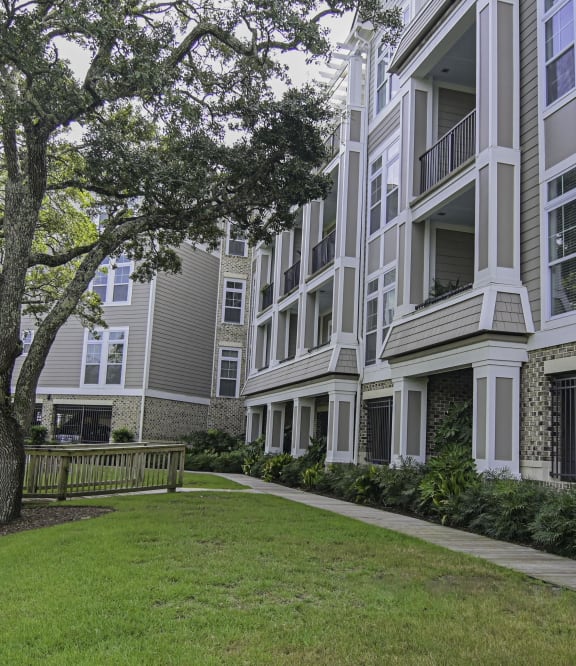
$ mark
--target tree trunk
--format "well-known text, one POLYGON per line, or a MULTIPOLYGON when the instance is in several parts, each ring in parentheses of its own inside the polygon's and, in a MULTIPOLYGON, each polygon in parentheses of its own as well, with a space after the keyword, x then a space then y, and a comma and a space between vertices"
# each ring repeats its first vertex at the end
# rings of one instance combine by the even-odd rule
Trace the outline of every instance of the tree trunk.
POLYGON ((0 524, 8 523, 18 518, 21 511, 23 485, 25 466, 24 440, 22 431, 17 421, 7 409, 1 409, 0 414, 0 524))

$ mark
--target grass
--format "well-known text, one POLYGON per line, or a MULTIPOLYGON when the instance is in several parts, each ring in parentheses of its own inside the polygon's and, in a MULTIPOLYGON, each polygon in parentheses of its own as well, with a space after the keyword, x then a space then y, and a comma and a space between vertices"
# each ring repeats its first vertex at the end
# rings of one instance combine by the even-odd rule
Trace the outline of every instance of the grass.
POLYGON ((339 665, 436 664, 573 664, 576 617, 576 594, 542 584, 476 559, 348 519, 269 496, 235 493, 199 493, 100 498, 87 503, 112 506, 118 511, 99 518, 0 538, 0 627, 0 663, 14 665, 193 665, 339 665))
POLYGON ((248 488, 248 486, 240 484, 217 475, 209 473, 204 473, 185 471, 184 474, 184 487, 191 487, 211 489, 226 489, 235 490, 248 488))

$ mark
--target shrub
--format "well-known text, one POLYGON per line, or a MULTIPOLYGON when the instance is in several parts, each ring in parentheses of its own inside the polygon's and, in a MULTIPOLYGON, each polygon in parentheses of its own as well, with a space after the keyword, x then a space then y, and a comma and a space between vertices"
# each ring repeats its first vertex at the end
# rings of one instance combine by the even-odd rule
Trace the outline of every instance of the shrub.
POLYGON ((355 483, 357 478, 366 473, 366 467, 359 467, 352 464, 331 464, 318 481, 317 488, 318 491, 347 501, 356 501, 357 492, 355 483))
POLYGON ((460 494, 468 488, 479 481, 474 462, 466 448, 460 445, 446 445, 439 455, 430 459, 425 466, 425 474, 419 485, 421 508, 425 513, 437 514, 441 517, 443 524, 447 519, 447 507, 452 498, 460 494))
POLYGON ((265 442, 263 436, 251 442, 246 444, 242 447, 243 460, 242 463, 242 471, 245 475, 249 475, 259 477, 261 476, 259 472, 263 462, 265 442))
POLYGON ((48 429, 44 426, 40 425, 33 425, 30 429, 30 444, 33 446, 41 446, 46 444, 47 440, 48 429))
POLYGON ((437 429, 434 438, 434 451, 440 454, 446 447, 449 448, 455 445, 459 445, 467 450, 471 455, 472 449, 472 404, 469 400, 460 402, 453 402, 449 407, 443 420, 437 429))
POLYGON ((540 508, 530 526, 531 534, 535 544, 551 552, 570 557, 576 557, 576 490, 566 491, 549 491, 544 503, 540 508))
POLYGON ((382 492, 380 498, 380 505, 383 507, 396 509, 402 511, 415 511, 419 505, 420 501, 419 485, 423 478, 425 473, 425 466, 412 458, 409 457, 401 459, 401 463, 398 467, 390 468, 383 468, 381 474, 382 492))
POLYGON ((192 452, 197 453, 201 452, 220 453, 228 452, 239 449, 243 446, 243 442, 242 438, 237 437, 223 431, 215 429, 211 429, 206 431, 196 431, 183 436, 181 439, 187 444, 187 448, 192 452))
POLYGON ((262 479, 268 482, 271 482, 279 480, 283 467, 295 459, 289 454, 283 453, 268 458, 263 467, 262 479))
POLYGON ((311 490, 315 489, 319 484, 325 473, 324 464, 318 462, 304 469, 301 475, 301 482, 304 488, 311 490))
POLYGON ((242 473, 243 455, 242 451, 238 450, 219 454, 211 452, 200 452, 196 453, 190 452, 186 453, 185 466, 186 470, 200 471, 234 473, 242 473))
POLYGON ((112 431, 112 441, 115 443, 120 443, 133 442, 135 438, 134 433, 126 427, 122 427, 112 431))

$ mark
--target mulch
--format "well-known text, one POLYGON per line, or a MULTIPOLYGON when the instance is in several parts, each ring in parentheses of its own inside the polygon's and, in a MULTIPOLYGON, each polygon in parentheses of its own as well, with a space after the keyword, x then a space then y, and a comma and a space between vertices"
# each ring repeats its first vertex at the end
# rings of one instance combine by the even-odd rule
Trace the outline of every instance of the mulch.
POLYGON ((114 510, 107 507, 81 506, 73 506, 55 505, 51 503, 24 503, 20 518, 6 525, 0 525, 0 536, 6 535, 27 530, 36 529, 81 520, 97 517, 114 510))

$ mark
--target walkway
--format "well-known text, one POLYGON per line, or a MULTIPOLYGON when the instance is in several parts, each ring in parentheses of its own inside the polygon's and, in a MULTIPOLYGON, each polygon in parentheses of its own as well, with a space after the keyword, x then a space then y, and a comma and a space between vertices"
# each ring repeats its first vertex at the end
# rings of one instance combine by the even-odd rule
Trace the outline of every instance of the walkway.
POLYGON ((431 523, 426 521, 319 495, 265 482, 259 479, 238 474, 220 474, 218 475, 250 487, 253 491, 273 495, 359 520, 366 523, 418 538, 451 550, 466 553, 489 561, 497 565, 523 573, 531 577, 556 585, 576 590, 576 561, 538 551, 531 548, 512 544, 431 523))

